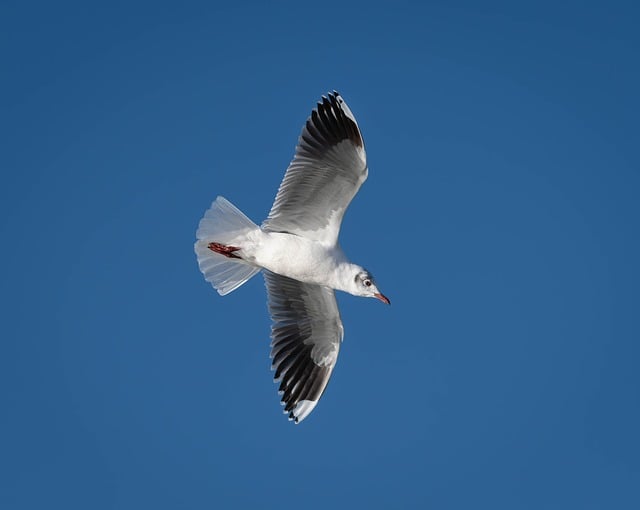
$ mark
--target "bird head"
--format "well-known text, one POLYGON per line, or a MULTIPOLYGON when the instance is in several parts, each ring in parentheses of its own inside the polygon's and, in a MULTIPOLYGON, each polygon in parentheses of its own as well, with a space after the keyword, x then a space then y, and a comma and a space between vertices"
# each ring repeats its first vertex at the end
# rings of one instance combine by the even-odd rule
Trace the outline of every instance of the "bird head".
POLYGON ((384 303, 390 304, 390 300, 379 291, 372 275, 367 271, 361 268, 356 274, 354 280, 355 291, 351 294, 364 297, 373 297, 378 299, 384 303))

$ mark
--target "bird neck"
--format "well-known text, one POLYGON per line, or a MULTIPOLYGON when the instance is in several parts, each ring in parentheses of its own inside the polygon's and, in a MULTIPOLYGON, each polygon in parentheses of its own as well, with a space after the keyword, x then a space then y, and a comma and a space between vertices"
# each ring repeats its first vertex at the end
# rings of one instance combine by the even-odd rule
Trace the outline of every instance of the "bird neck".
POLYGON ((332 288, 339 290, 355 295, 357 295, 356 291, 357 289, 355 278, 357 274, 364 270, 359 265, 347 261, 343 261, 337 265, 334 271, 332 288))

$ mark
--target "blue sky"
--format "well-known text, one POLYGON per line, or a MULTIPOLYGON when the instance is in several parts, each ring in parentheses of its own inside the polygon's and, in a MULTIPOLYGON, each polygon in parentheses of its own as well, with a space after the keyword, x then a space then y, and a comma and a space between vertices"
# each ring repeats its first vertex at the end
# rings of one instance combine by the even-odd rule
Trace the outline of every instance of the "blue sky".
POLYGON ((304 2, 112 4, 4 2, 0 10, 2 66, 2 183, 0 197, 3 278, 0 360, 0 507, 9 509, 280 508, 282 504, 310 508, 436 508, 441 509, 640 508, 639 242, 640 220, 638 9, 630 2, 422 2, 314 4, 304 2), (342 244, 349 257, 370 269, 394 305, 339 295, 346 336, 335 373, 320 404, 304 423, 294 427, 281 412, 269 365, 269 322, 263 281, 259 276, 223 299, 200 276, 192 248, 198 220, 217 194, 224 195, 258 223, 267 215, 302 125, 321 93, 339 89, 361 124, 371 173, 343 221, 342 244))

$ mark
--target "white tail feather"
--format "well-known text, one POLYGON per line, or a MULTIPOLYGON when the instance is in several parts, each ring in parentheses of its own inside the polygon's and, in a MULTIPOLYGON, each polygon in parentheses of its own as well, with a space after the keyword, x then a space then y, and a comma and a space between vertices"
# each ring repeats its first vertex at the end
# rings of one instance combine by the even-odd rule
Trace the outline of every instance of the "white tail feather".
POLYGON ((232 245, 236 241, 243 236, 259 227, 248 218, 238 209, 223 197, 218 196, 200 221, 196 236, 198 240, 194 246, 200 270, 204 274, 206 281, 210 282, 220 295, 225 295, 236 289, 260 271, 259 267, 253 266, 240 259, 226 257, 210 250, 208 246, 210 242, 232 245))

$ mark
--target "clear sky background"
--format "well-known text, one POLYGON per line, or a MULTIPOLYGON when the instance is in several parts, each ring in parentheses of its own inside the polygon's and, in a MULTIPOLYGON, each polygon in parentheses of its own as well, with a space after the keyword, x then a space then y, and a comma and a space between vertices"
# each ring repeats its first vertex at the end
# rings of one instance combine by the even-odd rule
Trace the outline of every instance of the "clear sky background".
POLYGON ((0 222, 2 275, 0 338, 0 509, 349 508, 640 509, 640 300, 639 15, 634 2, 470 2, 316 3, 296 2, 107 3, 3 2, 0 12, 2 78, 0 222), (340 240, 348 256, 371 270, 393 306, 345 295, 338 296, 346 333, 335 373, 319 405, 306 421, 295 427, 281 412, 268 358, 270 320, 261 276, 222 299, 202 278, 192 248, 198 221, 218 193, 224 195, 258 223, 266 217, 304 121, 322 93, 339 90, 360 122, 369 158, 370 176, 347 213, 340 240))

